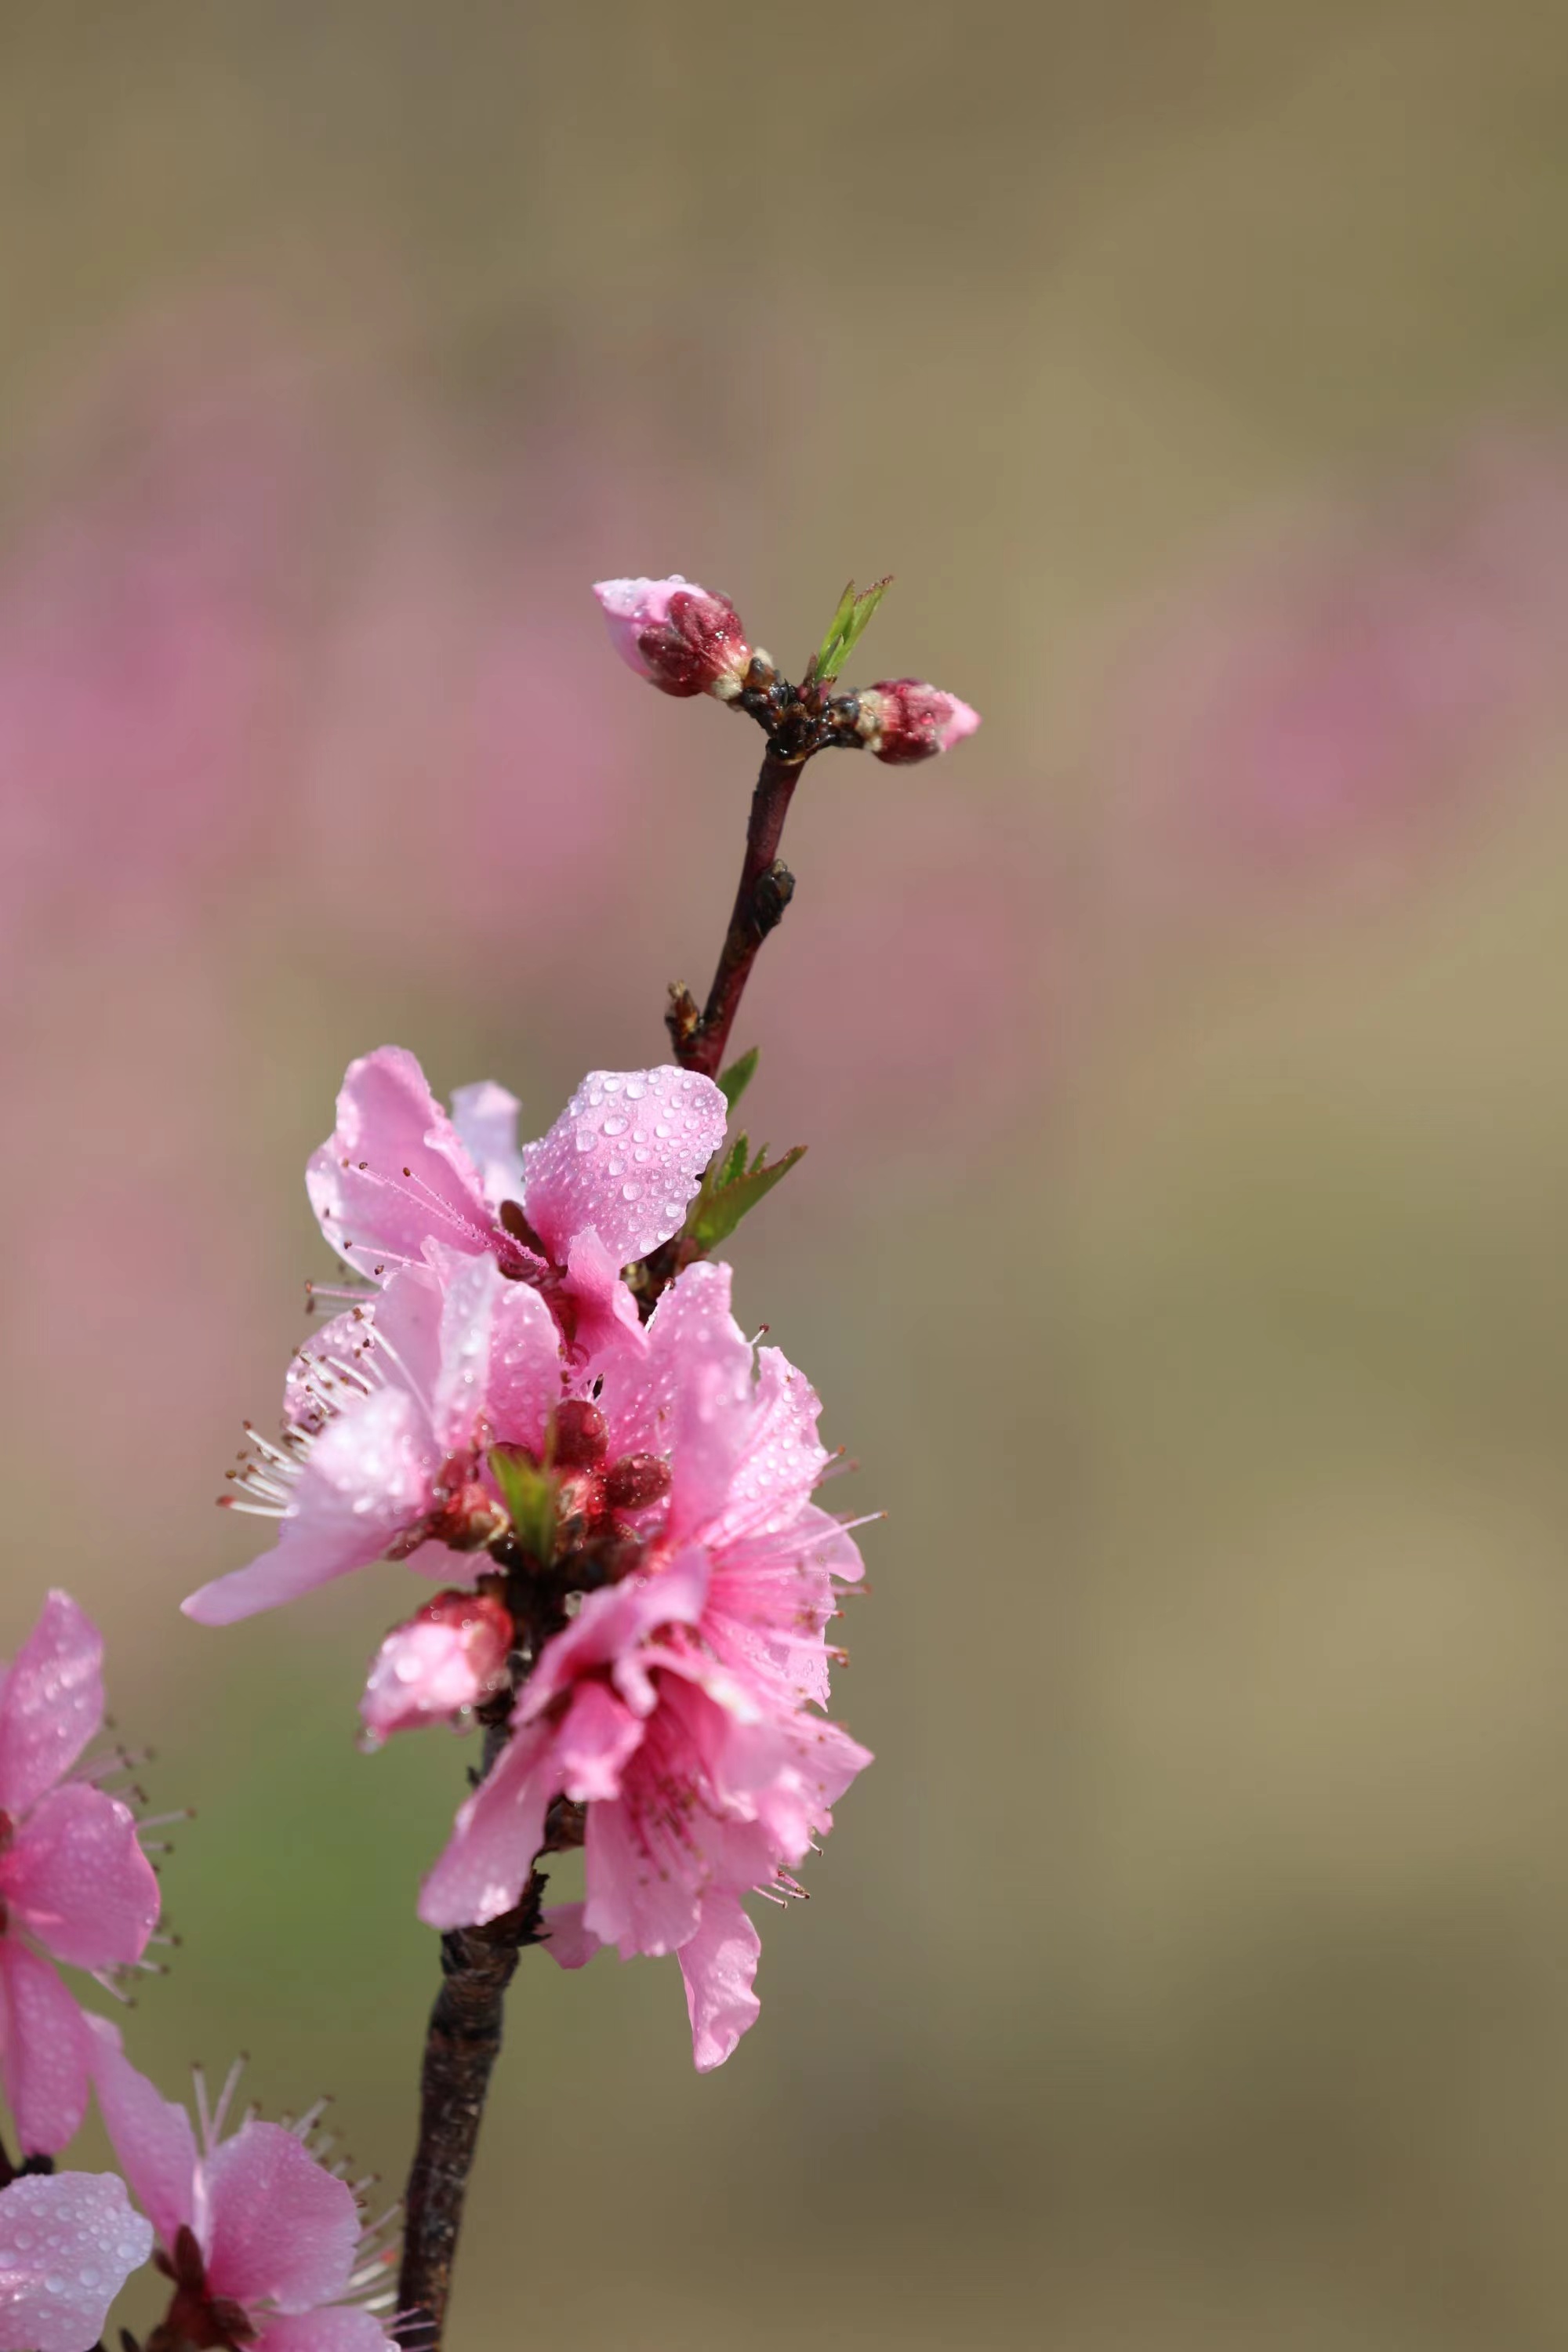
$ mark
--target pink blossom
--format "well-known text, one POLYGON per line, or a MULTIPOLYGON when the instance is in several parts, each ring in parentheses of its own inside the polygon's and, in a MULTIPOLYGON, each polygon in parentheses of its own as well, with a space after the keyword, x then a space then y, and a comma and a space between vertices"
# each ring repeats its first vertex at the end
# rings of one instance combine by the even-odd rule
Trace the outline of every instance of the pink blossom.
POLYGON ((881 760, 893 764, 912 763, 943 752, 976 731, 982 723, 979 715, 963 700, 920 680, 879 681, 858 693, 858 731, 866 748, 881 760))
POLYGON ((433 1243, 430 1262, 394 1272, 378 1297, 335 1318, 297 1359, 285 1385, 285 1423, 277 1444, 253 1439, 254 1455, 237 1474, 231 1507, 278 1522, 278 1542, 261 1559, 205 1585, 183 1603, 185 1613, 206 1624, 227 1623, 290 1600, 384 1556, 407 1558, 423 1572, 447 1577, 453 1550, 473 1550, 504 1528, 506 1519, 482 1457, 492 1441, 522 1442, 537 1449, 564 1389, 565 1369, 557 1328, 541 1295, 525 1283, 506 1280, 489 1256, 467 1258, 433 1243))
POLYGON ((223 2135, 239 2071, 236 2066, 211 2114, 198 2077, 199 2139, 185 2108, 163 2097, 123 2056, 119 2033, 106 2020, 94 2019, 91 2058, 93 2084, 106 2131, 131 2187, 153 2224, 175 2283, 173 2329, 194 2342, 254 2341, 254 2352, 382 2352, 392 2338, 361 2297, 384 2275, 384 2258, 370 2249, 376 2231, 365 2231, 353 2191, 311 2154, 308 2137, 314 2113, 291 2128, 247 2117, 226 2139, 223 2135))
POLYGON ((153 2250, 153 2231, 149 2222, 131 2208, 122 2180, 111 2174, 62 2173, 20 2177, 0 2192, 0 2352, 89 2352, 101 2337, 110 2304, 129 2275, 143 2264, 153 2250))
POLYGON ((139 1961, 156 1924, 160 1905, 156 1877, 138 1842, 136 1820, 127 1804, 71 1770, 103 1722, 102 1638, 75 1601, 56 1590, 0 1686, 0 2071, 24 2151, 51 2154, 64 2146, 79 2126, 88 2095, 88 2021, 44 1954, 96 1973, 139 1961))
POLYGON ((623 1955, 678 1951, 687 1976, 698 2064, 719 2063, 754 2013, 749 1990, 757 1946, 737 1898, 750 1889, 794 1891, 788 1873, 831 1822, 831 1804, 870 1758, 815 1709, 829 1693, 826 1624, 835 1611, 836 1579, 858 1577, 862 1565, 849 1535, 810 1499, 828 1458, 816 1435, 817 1397, 776 1349, 755 1354, 729 1313, 729 1268, 700 1264, 680 1276, 651 1318, 647 1358, 606 1373, 598 1401, 606 1460, 668 1464, 641 1517, 641 1570, 611 1590, 586 1594, 575 1621, 546 1643, 512 1715, 512 1737, 492 1773, 460 1811, 452 1841, 426 1884, 420 1914, 438 1927, 488 1920, 517 1903, 556 1795, 587 1805, 587 1899, 580 1920, 563 1927, 561 1957, 614 1941, 623 1955))
POLYGON ((645 1256, 679 1230, 705 1166, 723 1139, 727 1106, 711 1080, 668 1065, 643 1071, 590 1073, 546 1137, 520 1150, 516 1139, 517 1099, 488 1081, 458 1090, 451 1118, 436 1101, 416 1059, 402 1048, 384 1047, 351 1064, 338 1100, 338 1128, 308 1164, 307 1189, 327 1240, 354 1269, 379 1283, 396 1266, 421 1263, 431 1242, 468 1254, 489 1252, 507 1273, 542 1287, 557 1307, 568 1339, 581 1353, 641 1339, 635 1303, 618 1277, 622 1265, 645 1256))
POLYGON ((512 1637, 511 1622, 500 1601, 489 1596, 453 1590, 439 1594, 386 1636, 373 1664, 360 1708, 369 1741, 379 1746, 391 1734, 468 1712, 505 1685, 505 1663, 512 1637))
POLYGON ((594 585, 617 653, 640 676, 668 694, 683 698, 707 692, 727 701, 739 695, 754 653, 731 601, 676 574, 663 579, 632 578, 605 581, 594 585))

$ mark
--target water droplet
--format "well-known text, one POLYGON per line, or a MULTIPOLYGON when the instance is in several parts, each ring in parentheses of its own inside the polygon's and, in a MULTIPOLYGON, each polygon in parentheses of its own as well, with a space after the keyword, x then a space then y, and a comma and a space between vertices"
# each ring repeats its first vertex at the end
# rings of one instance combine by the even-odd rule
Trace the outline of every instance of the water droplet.
POLYGON ((606 1135, 618 1135, 626 1131, 630 1123, 625 1116, 617 1114, 605 1117, 603 1122, 603 1132, 606 1135))
POLYGON ((625 1160, 618 1157, 611 1157, 606 1163, 606 1173, 612 1177, 617 1177, 624 1172, 626 1166, 625 1160))
POLYGON ((635 1100, 640 1099, 647 1090, 644 1081, 638 1077, 631 1077, 626 1080, 626 1093, 628 1099, 635 1100))
POLYGON ((617 1094, 622 1090, 623 1081, 619 1076, 608 1075, 602 1080, 605 1092, 611 1095, 617 1094))
POLYGON ((625 1202, 633 1202, 641 1197, 643 1188, 641 1184, 634 1181, 628 1181, 621 1187, 621 1196, 625 1202))
POLYGON ((591 1152, 596 1148, 597 1136, 584 1124, 576 1129, 574 1139, 577 1151, 584 1154, 591 1152))

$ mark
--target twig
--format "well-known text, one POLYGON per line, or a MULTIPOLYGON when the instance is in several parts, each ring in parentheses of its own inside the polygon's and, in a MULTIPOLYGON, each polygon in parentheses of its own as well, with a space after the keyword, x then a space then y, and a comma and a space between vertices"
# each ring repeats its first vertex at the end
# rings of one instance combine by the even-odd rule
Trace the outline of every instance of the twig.
POLYGON ((442 1986, 428 2021, 422 2073, 419 2138, 405 2195, 405 2243, 400 2282, 403 2341, 436 2352, 442 2342, 457 2243, 491 2072, 501 2045, 504 1998, 524 1946, 537 1939, 543 1877, 532 1871, 519 1906, 484 1926, 449 1931, 441 1939, 442 1986))
POLYGON ((731 914, 707 1001, 700 1014, 689 992, 675 991, 667 1019, 676 1055, 683 1067, 714 1077, 721 1066, 741 997, 763 942, 781 919, 794 890, 794 878, 778 859, 779 845, 793 795, 807 753, 785 757, 771 743, 753 790, 742 871, 731 914))

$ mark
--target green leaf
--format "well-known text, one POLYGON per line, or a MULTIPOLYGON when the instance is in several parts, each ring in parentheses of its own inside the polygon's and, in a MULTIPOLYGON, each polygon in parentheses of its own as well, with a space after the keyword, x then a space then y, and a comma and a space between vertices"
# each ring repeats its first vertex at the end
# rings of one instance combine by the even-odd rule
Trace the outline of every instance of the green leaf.
POLYGON ((729 1111, 732 1115, 756 1071, 761 1049, 753 1046, 730 1065, 729 1068, 719 1075, 718 1084, 725 1097, 729 1111))
POLYGON ((747 1139, 742 1137, 732 1150, 717 1181, 710 1186, 706 1179, 688 1220, 687 1234, 706 1252, 732 1234, 741 1221, 783 1178, 804 1155, 806 1146, 795 1146, 771 1166, 765 1162, 765 1146, 748 1168, 746 1164, 747 1139))
POLYGON ((889 574, 866 590, 858 592, 852 580, 844 592, 828 629, 808 669, 807 683, 831 680, 837 677, 865 631, 892 579, 889 574))
POLYGON ((554 1479, 518 1448, 500 1444, 489 1450, 488 1460, 500 1487, 520 1546, 542 1564, 548 1564, 553 1557, 556 1533, 556 1495, 554 1479))

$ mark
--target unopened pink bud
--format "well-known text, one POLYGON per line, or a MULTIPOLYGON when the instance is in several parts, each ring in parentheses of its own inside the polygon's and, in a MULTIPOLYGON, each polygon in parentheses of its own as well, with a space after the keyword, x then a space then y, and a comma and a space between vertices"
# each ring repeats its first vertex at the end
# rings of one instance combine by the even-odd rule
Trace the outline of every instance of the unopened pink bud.
POLYGON ((668 694, 688 698, 706 691, 728 701, 738 696, 753 655, 739 616, 728 600, 675 574, 664 579, 632 578, 601 582, 594 586, 617 651, 633 669, 668 694))
POLYGON ((507 1611, 492 1597, 453 1590, 444 1591, 388 1633, 373 1664, 360 1707, 369 1744, 379 1745, 395 1731, 418 1727, 475 1706, 505 1686, 505 1661, 513 1634, 507 1611))
POLYGON ((858 731, 867 750, 889 763, 911 763, 947 751, 980 728, 980 716, 962 699, 919 680, 880 681, 858 693, 858 731))

